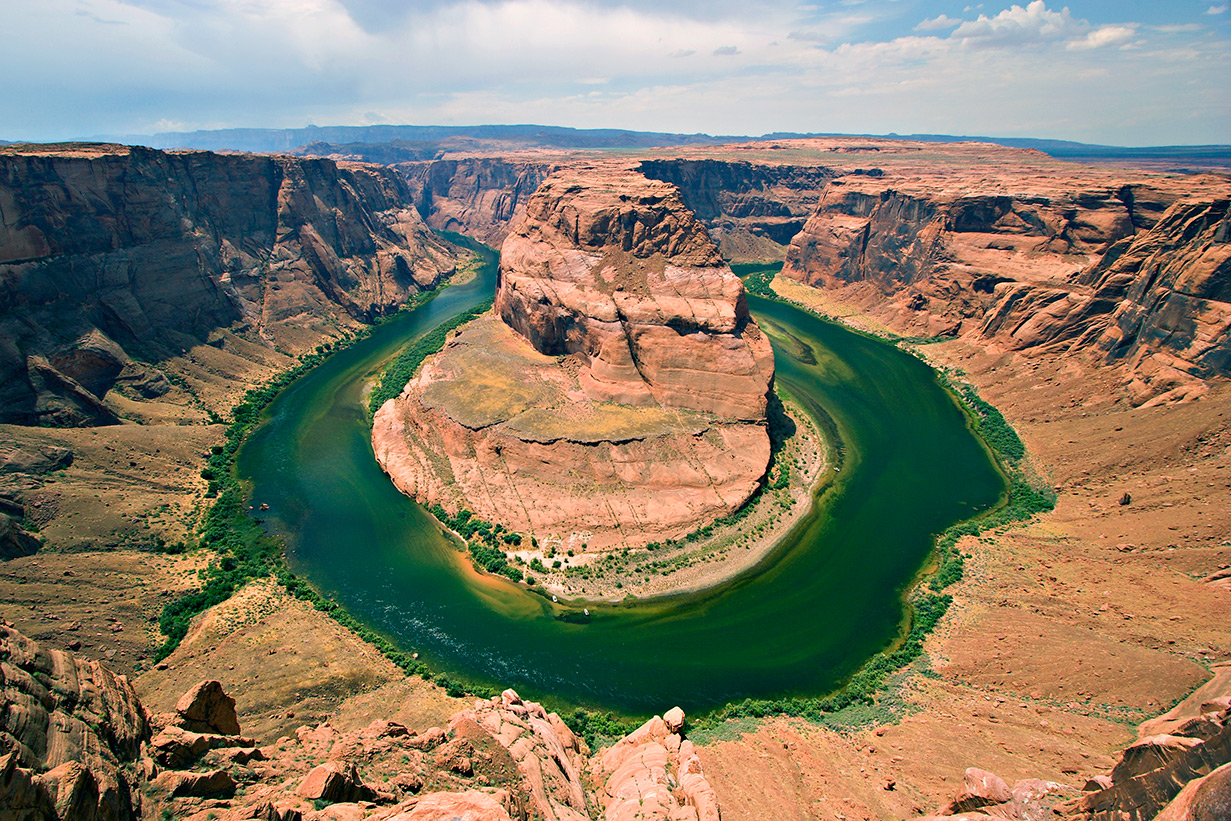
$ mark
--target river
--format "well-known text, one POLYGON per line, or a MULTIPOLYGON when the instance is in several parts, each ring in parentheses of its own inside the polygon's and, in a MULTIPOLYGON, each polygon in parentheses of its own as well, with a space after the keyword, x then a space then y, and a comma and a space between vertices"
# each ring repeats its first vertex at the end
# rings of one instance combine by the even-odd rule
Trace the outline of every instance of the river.
POLYGON ((283 391, 238 454, 238 474, 251 485, 253 505, 268 504, 265 526, 286 539, 289 566, 360 619, 440 670, 463 680, 511 688, 559 709, 575 705, 645 716, 678 704, 692 714, 748 697, 824 694, 896 638, 904 625, 903 595, 927 560, 937 532, 996 504, 1005 491, 1005 480, 959 408, 925 364, 889 344, 826 322, 790 305, 750 296, 749 307, 773 340, 779 387, 839 436, 842 464, 811 513, 755 571, 708 591, 674 598, 592 607, 586 624, 560 620, 550 602, 518 585, 478 574, 422 508, 396 490, 374 461, 362 401, 363 386, 404 345, 449 317, 489 299, 495 287, 494 265, 470 282, 449 287, 426 304, 380 325, 371 336, 334 355, 283 391))

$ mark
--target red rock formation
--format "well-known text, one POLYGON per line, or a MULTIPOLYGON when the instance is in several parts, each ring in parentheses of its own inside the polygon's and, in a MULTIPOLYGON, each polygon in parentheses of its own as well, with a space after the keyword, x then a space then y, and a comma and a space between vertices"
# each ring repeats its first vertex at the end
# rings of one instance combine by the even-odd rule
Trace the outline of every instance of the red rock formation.
POLYGON ((453 269, 452 252, 429 232, 410 202, 410 192, 396 172, 370 166, 281 157, 162 151, 113 145, 15 146, 0 147, 0 335, 10 342, 0 350, 0 421, 81 425, 114 423, 117 416, 99 400, 118 384, 138 399, 156 397, 170 388, 153 364, 209 339, 210 333, 226 327, 249 335, 255 344, 294 350, 314 347, 340 321, 367 320, 399 308, 409 296, 432 285, 453 269))
POLYGON ((1231 374, 1231 298, 1227 293, 1229 247, 1226 180, 1211 176, 1181 180, 1123 172, 1100 172, 1077 166, 1036 169, 1028 159, 1004 149, 997 175, 989 178, 986 166, 965 167, 956 159, 873 178, 846 175, 830 181, 814 214, 792 242, 782 275, 836 293, 840 300, 856 303, 900 333, 917 336, 969 335, 1014 349, 1091 355, 1105 364, 1123 366, 1133 402, 1166 401, 1200 396, 1204 376, 1231 374))
MULTIPOLYGON (((66 652, 44 648, 0 621, 0 747, 9 753, 0 763, 0 807, 6 797, 11 807, 76 807, 84 813, 76 817, 124 820, 136 817, 131 778, 125 767, 137 759, 143 742, 150 737, 146 714, 127 678, 113 674, 98 663, 81 660, 66 652)), ((55 818, 35 813, 30 818, 55 818)))
POLYGON ((764 422, 774 364, 768 340, 749 316, 741 283, 723 263, 704 229, 683 206, 675 189, 633 173, 592 171, 554 176, 530 201, 526 221, 505 240, 495 312, 507 325, 488 316, 462 329, 374 419, 373 446, 378 460, 403 492, 453 512, 465 508, 488 520, 544 540, 561 539, 569 548, 596 549, 674 539, 739 507, 757 487, 769 461, 769 442, 764 422))
POLYGON ((715 793, 704 774, 691 742, 682 737, 676 724, 682 726, 684 715, 677 706, 661 717, 656 716, 594 758, 592 765, 594 774, 602 783, 600 794, 606 821, 665 821, 677 819, 693 819, 697 821, 720 821, 720 811, 715 793))
POLYGON ((1139 402, 1157 396, 1161 401, 1199 395, 1203 390, 1197 380, 1207 375, 1231 375, 1231 200, 1177 203, 1150 229, 1119 241, 1066 288, 1051 288, 1009 283, 996 286, 997 301, 979 328, 983 336, 1005 339, 1016 349, 1039 348, 1068 353, 1096 350, 1109 363, 1126 363, 1133 378, 1130 388, 1139 402))
POLYGON ((682 408, 713 413, 728 419, 763 421, 773 365, 769 343, 749 316, 741 282, 727 268, 703 226, 684 207, 675 188, 631 173, 583 174, 559 174, 543 185, 528 204, 526 221, 511 233, 502 250, 500 284, 496 297, 495 312, 546 355, 583 354, 588 368, 581 383, 590 400, 682 408))

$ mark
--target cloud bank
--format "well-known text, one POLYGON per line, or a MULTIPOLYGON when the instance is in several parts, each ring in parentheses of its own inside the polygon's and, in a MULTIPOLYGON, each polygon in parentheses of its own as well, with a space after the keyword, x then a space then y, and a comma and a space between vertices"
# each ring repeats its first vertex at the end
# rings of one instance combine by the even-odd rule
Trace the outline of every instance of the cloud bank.
POLYGON ((0 92, 0 139, 51 139, 200 128, 320 124, 538 122, 574 126, 736 134, 776 131, 923 132, 1052 137, 1121 144, 1226 142, 1231 130, 1231 39, 1226 4, 1165 4, 1127 20, 1115 2, 991 4, 967 11, 940 0, 847 0, 813 3, 685 0, 666 9, 652 0, 426 0, 412 4, 390 0, 42 0, 6 9, 7 46, 0 58, 8 80, 0 92))

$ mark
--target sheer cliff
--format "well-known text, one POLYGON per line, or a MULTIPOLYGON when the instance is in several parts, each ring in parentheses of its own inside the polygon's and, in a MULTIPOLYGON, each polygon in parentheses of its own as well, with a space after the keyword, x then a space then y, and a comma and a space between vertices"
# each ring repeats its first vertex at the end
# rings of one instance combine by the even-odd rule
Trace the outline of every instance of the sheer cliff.
POLYGON ((845 174, 828 182, 812 215, 789 248, 782 276, 813 287, 860 308, 897 333, 918 337, 968 336, 984 345, 1086 357, 1121 370, 1133 403, 1200 396, 1204 377, 1227 374, 1231 339, 1226 287, 1226 204, 1231 185, 1225 177, 1157 174, 1059 164, 1020 152, 988 151, 996 166, 958 155, 929 168, 923 163, 890 165, 877 176, 845 174))
POLYGON ((511 225, 522 213, 528 200, 555 166, 551 163, 484 158, 470 158, 458 160, 445 159, 422 162, 403 162, 395 166, 410 186, 415 204, 424 220, 434 228, 468 234, 489 245, 498 246, 504 239, 511 225))
POLYGON ((231 348, 250 346, 275 357, 308 349, 352 326, 397 309, 414 293, 433 286, 454 268, 454 251, 432 235, 410 203, 410 191, 400 177, 387 169, 322 160, 184 152, 107 145, 5 146, 0 156, 0 421, 28 424, 85 425, 115 423, 118 414, 102 400, 116 387, 135 401, 157 399, 173 389, 158 364, 207 342, 225 348, 217 334, 224 330, 240 337, 231 348))

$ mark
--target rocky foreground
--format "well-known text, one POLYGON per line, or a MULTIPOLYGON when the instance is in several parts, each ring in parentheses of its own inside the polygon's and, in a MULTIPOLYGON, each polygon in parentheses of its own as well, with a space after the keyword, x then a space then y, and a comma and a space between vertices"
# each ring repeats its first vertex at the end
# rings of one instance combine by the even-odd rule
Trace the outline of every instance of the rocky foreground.
POLYGON ((739 508, 759 486, 771 455, 765 420, 774 363, 769 341, 749 315, 742 285, 722 259, 703 226, 684 207, 675 188, 628 171, 583 169, 551 177, 530 200, 525 219, 504 242, 494 313, 460 330, 405 388, 376 413, 372 437, 377 458, 401 490, 427 504, 440 504, 451 514, 466 508, 486 520, 568 550, 606 550, 672 540, 739 508))
MULTIPOLYGON (((380 717, 355 730, 341 731, 328 720, 266 743, 242 735, 235 703, 218 681, 202 680, 180 697, 171 712, 150 715, 125 677, 63 651, 49 650, 0 622, 0 812, 17 821, 117 821, 174 817, 204 821, 443 821, 460 818, 469 821, 587 821, 720 821, 722 809, 692 742, 684 738, 685 715, 678 707, 650 719, 635 731, 595 754, 555 714, 509 690, 453 714, 446 727, 411 727, 380 717)), ((1229 817, 1231 795, 1231 695, 1182 706, 1142 728, 1143 737, 1126 749, 1110 773, 1089 779, 1081 788, 1035 778, 1010 785, 989 771, 967 769, 960 791, 932 819, 1143 819, 1156 817, 1170 821, 1212 821, 1229 817)))
POLYGON ((178 700, 172 713, 149 715, 126 678, 63 651, 49 650, 0 622, 0 817, 25 821, 121 821, 140 818, 302 821, 428 821, 463 818, 472 821, 583 821, 598 816, 615 821, 649 818, 719 821, 717 802, 690 742, 682 737, 685 715, 676 707, 596 755, 555 715, 509 691, 454 714, 446 727, 412 728, 380 718, 355 731, 338 731, 328 721, 265 744, 242 735, 235 702, 217 681, 200 681, 178 700))

